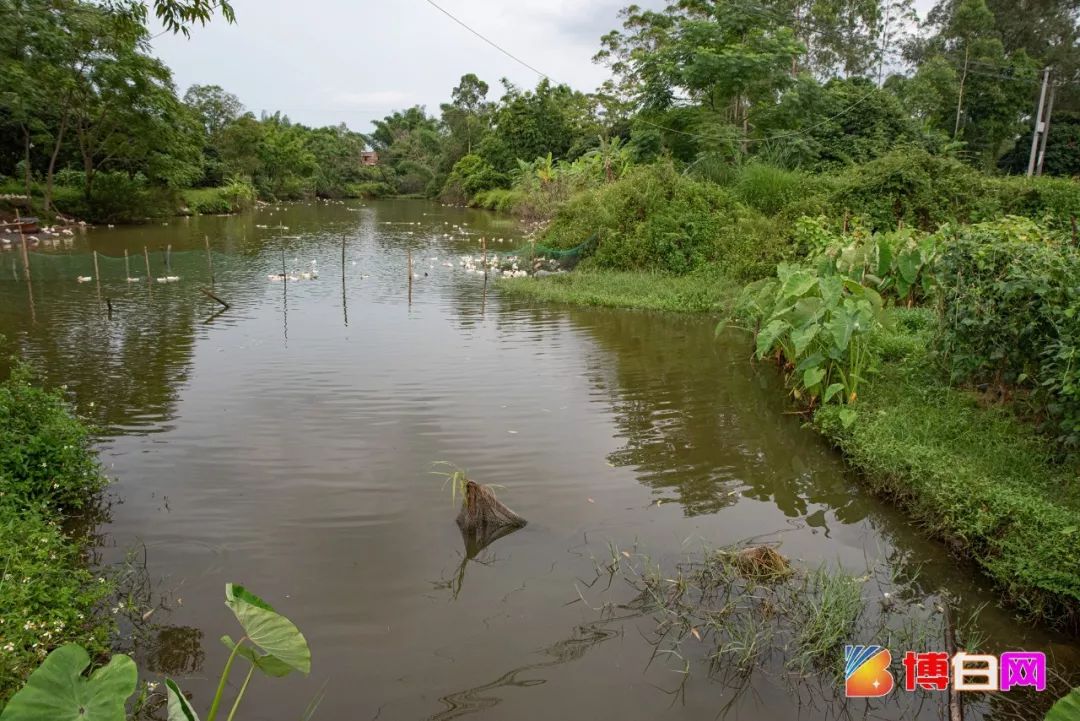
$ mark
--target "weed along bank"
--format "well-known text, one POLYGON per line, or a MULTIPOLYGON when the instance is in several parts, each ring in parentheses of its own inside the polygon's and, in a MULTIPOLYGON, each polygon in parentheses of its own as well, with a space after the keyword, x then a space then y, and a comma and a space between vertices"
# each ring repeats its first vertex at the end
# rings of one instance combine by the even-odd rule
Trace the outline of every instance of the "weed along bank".
POLYGON ((429 3, 325 7, 318 34, 295 7, 261 20, 239 1, 0 2, 0 317, 0 721, 553 718, 949 721, 1080 721, 1080 184, 1077 8, 1050 0, 1022 10, 999 0, 833 3, 718 0, 633 7, 545 8, 429 3), (355 68, 384 68, 377 84, 355 68))

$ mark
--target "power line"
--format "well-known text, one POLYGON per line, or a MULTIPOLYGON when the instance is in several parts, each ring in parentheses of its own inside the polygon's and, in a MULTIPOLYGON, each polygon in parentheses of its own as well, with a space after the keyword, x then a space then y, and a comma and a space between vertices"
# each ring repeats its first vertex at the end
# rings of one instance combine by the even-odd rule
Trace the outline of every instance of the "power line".
MULTIPOLYGON (((471 27, 461 20, 431 0, 424 0, 429 4, 477 37, 503 54, 546 79, 553 82, 557 82, 548 75, 513 54, 471 27)), ((877 90, 876 86, 840 112, 808 128, 796 131, 791 131, 763 138, 746 138, 739 142, 768 142, 779 139, 801 135, 808 131, 818 128, 848 113, 867 99, 877 90)), ((710 140, 727 139, 723 136, 710 136, 676 129, 660 125, 644 119, 639 116, 636 120, 662 130, 686 136, 710 140)), ((878 62, 883 62, 885 39, 885 33, 882 33, 882 56, 878 62)))
POLYGON ((475 30, 451 13, 431 0, 426 0, 427 3, 438 10, 459 25, 508 57, 546 79, 551 80, 550 76, 521 59, 517 57, 504 48, 475 30))

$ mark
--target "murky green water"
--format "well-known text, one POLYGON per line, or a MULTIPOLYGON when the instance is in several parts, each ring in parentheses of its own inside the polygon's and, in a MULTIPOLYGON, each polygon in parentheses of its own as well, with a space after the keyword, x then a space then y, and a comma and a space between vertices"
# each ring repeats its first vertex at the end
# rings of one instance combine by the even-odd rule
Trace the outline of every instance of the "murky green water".
MULTIPOLYGON (((477 276, 441 264, 478 251, 481 233, 514 248, 517 231, 508 219, 416 201, 389 202, 282 206, 235 218, 199 218, 137 228, 93 229, 39 253, 70 256, 62 262, 34 256, 41 273, 32 288, 12 280, 22 262, 16 252, 0 252, 0 329, 104 426, 103 458, 117 482, 101 560, 117 563, 131 547, 145 548, 147 589, 167 606, 148 619, 136 654, 149 672, 174 674, 204 708, 226 654, 216 638, 238 629, 222 602, 225 581, 242 582, 271 601, 305 631, 315 658, 310 679, 255 680, 244 719, 294 719, 325 683, 326 695, 316 719, 515 718, 714 719, 729 702, 731 719, 941 718, 940 697, 929 695, 921 706, 897 701, 825 701, 776 673, 759 673, 741 695, 706 674, 703 649, 688 648, 693 671, 680 696, 678 664, 650 660, 647 619, 600 623, 599 604, 628 600, 626 584, 586 589, 609 545, 638 550, 668 564, 700 548, 756 538, 780 542, 781 552, 807 565, 838 564, 861 574, 871 564, 922 563, 916 587, 930 604, 941 589, 957 595, 962 613, 988 602, 978 622, 991 650, 1050 650, 1055 671, 1068 675, 1079 663, 1074 644, 1017 622, 997 607, 986 580, 952 559, 889 506, 866 495, 835 453, 788 411, 774 369, 750 365, 748 341, 736 332, 714 337, 714 319, 530 305, 501 298, 477 276), (466 562, 450 499, 431 469, 433 461, 455 462, 480 481, 502 485, 501 497, 531 523, 466 562), (176 283, 125 283, 116 261, 99 259, 105 283, 77 283, 71 273, 94 275, 90 250, 119 259, 127 249, 140 277, 145 245, 156 276, 170 244, 176 283), (203 238, 215 249, 215 292, 233 305, 224 313, 198 289, 209 284, 203 238), (317 261, 319 280, 283 284, 267 277, 281 270, 283 254, 288 271, 299 273, 317 261), (405 251, 412 250, 417 277, 409 295, 405 251)), ((969 718, 1036 718, 1034 706, 1018 708, 999 699, 969 707, 969 718)))

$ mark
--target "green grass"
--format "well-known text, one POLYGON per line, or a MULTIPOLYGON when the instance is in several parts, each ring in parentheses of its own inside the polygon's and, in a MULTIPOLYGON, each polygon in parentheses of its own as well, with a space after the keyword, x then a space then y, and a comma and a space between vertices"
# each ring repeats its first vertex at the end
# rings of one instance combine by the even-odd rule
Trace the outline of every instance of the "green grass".
POLYGON ((227 214, 232 212, 232 205, 230 201, 225 195, 222 188, 195 188, 182 191, 183 204, 194 214, 227 214))
POLYGON ((985 407, 974 394, 948 385, 927 351, 935 320, 927 311, 894 311, 895 327, 878 333, 875 344, 882 359, 881 370, 866 386, 857 405, 857 420, 846 430, 838 418, 839 407, 823 407, 815 416, 815 425, 843 451, 851 464, 861 470, 872 490, 894 499, 935 537, 945 540, 954 551, 973 558, 998 585, 1003 595, 1027 617, 1075 628, 1080 624, 1080 486, 1074 466, 1058 462, 1051 444, 1007 407, 985 407))
POLYGON ((101 613, 102 601, 113 592, 113 582, 93 576, 85 564, 86 538, 65 524, 76 509, 86 510, 105 484, 91 447, 88 428, 72 414, 60 393, 43 390, 25 368, 17 363, 10 377, 0 382, 0 615, 0 707, 15 692, 51 649, 68 642, 80 643, 94 654, 106 653, 113 626, 111 618, 101 613))
POLYGON ((735 292, 735 284, 718 274, 697 273, 684 276, 676 276, 646 273, 580 270, 570 273, 538 278, 500 279, 497 286, 507 295, 540 301, 591 306, 614 307, 677 312, 710 312, 726 309, 735 292))

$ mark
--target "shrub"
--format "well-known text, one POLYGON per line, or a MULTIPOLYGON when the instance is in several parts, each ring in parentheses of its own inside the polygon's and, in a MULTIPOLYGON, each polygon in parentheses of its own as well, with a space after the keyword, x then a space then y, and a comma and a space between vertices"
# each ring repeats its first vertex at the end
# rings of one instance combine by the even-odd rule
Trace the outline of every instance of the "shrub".
POLYGON ((597 267, 615 270, 641 270, 685 274, 712 262, 733 279, 759 278, 782 257, 783 239, 772 222, 739 203, 732 193, 711 183, 698 181, 676 172, 671 163, 630 168, 620 180, 575 195, 558 211, 544 238, 545 244, 565 248, 578 245, 595 234, 598 241, 590 262, 597 267))
POLYGON ((479 193, 471 199, 470 206, 503 212, 515 212, 517 204, 521 201, 522 195, 518 190, 494 188, 479 193))
POLYGON ((809 178, 798 171, 787 170, 759 162, 751 162, 739 168, 734 177, 733 188, 738 198, 747 205, 767 214, 779 213, 802 195, 809 178))
POLYGON ((112 624, 95 612, 99 603, 114 590, 111 582, 94 579, 85 566, 82 538, 67 535, 62 525, 65 510, 87 507, 106 483, 90 447, 90 431, 73 415, 59 391, 42 390, 25 366, 15 361, 10 376, 0 382, 0 566, 3 570, 0 582, 0 609, 4 609, 0 632, 0 705, 21 683, 51 648, 75 640, 98 652, 106 651, 112 624))
POLYGON ((508 182, 506 176, 498 171, 479 155, 471 154, 464 156, 455 163, 449 176, 442 187, 440 197, 447 202, 458 203, 464 203, 480 192, 503 186, 508 182))
POLYGON ((368 181, 364 182, 347 184, 344 189, 344 193, 346 197, 357 198, 379 198, 391 196, 395 192, 393 187, 388 183, 380 181, 368 181))
POLYGON ((1025 216, 1039 220, 1052 229, 1071 229, 1071 219, 1080 215, 1080 183, 1070 179, 1042 177, 1037 178, 1015 177, 987 178, 986 185, 988 192, 976 215, 976 220, 991 220, 1004 215, 1025 216))
POLYGON ((1064 447, 1074 449, 1080 445, 1080 327, 1080 252, 1050 231, 1026 218, 1007 218, 1000 221, 965 227, 947 227, 940 234, 941 256, 936 265, 941 331, 937 344, 954 380, 993 384, 1003 394, 1014 388, 1028 393, 1033 406, 1064 447))
POLYGON ((921 149, 904 148, 862 165, 851 167, 839 176, 838 185, 830 200, 832 207, 840 212, 848 211, 863 218, 871 230, 894 230, 902 220, 905 226, 932 231, 945 222, 967 220, 983 195, 983 176, 956 160, 932 155, 921 149))
POLYGON ((23 365, 16 363, 10 377, 0 385, 0 477, 5 479, 4 494, 36 506, 43 504, 53 507, 79 508, 86 499, 102 489, 105 483, 90 448, 90 436, 87 427, 70 413, 68 406, 59 391, 46 391, 34 383, 32 373, 23 365))
POLYGON ((89 219, 98 222, 132 222, 171 215, 177 206, 177 200, 173 193, 163 188, 152 187, 142 174, 130 175, 124 172, 101 172, 96 174, 92 192, 89 199, 89 219))

